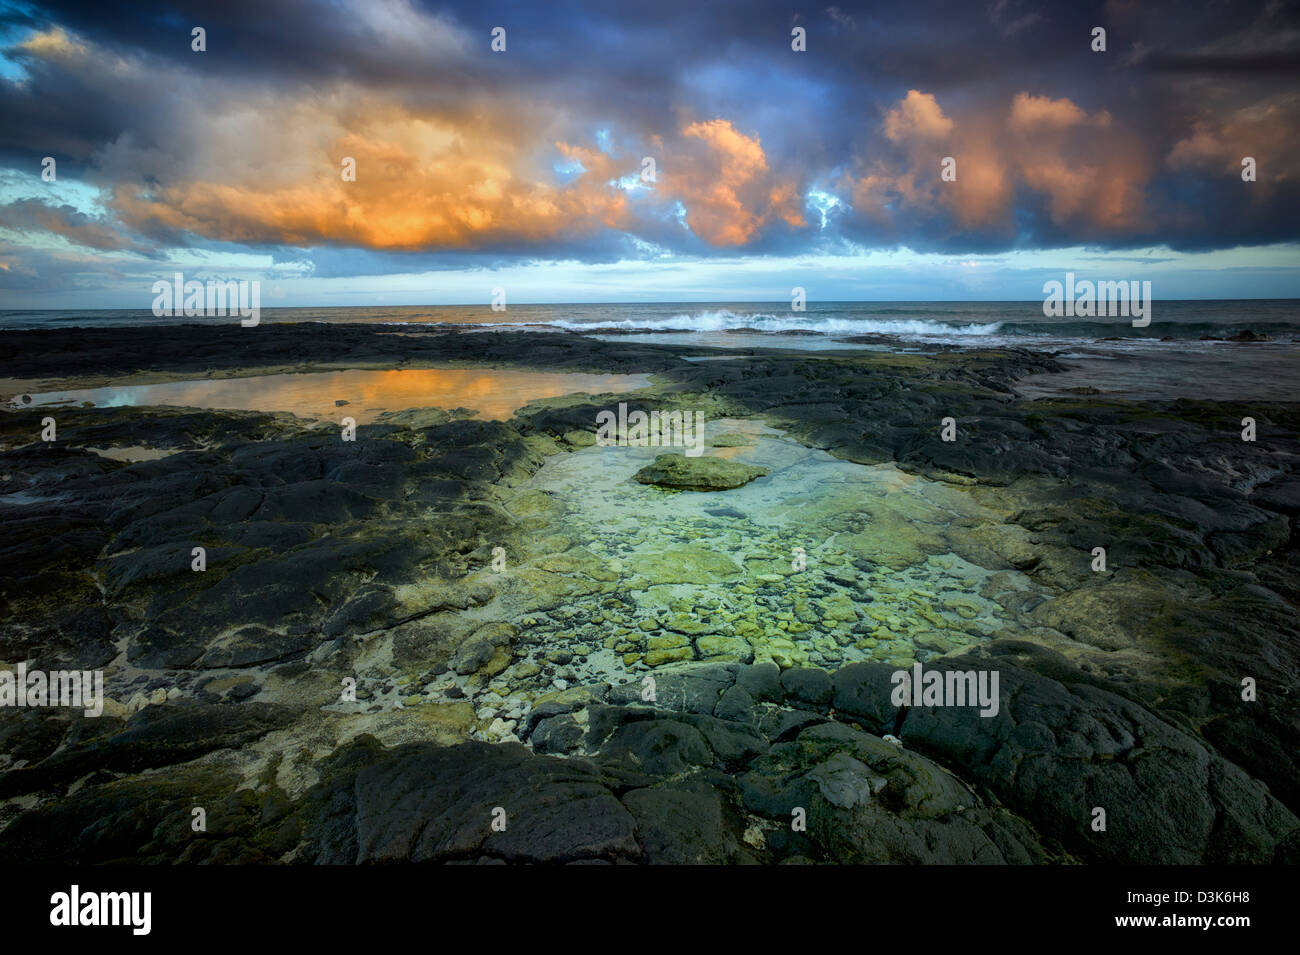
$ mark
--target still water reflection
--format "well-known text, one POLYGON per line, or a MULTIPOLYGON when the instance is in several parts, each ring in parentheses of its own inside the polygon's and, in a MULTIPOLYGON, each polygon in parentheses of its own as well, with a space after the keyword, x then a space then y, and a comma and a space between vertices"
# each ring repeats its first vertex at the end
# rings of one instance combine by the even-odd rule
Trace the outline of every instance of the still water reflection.
POLYGON ((647 386, 647 375, 598 374, 483 368, 456 368, 452 369, 352 370, 338 372, 291 374, 119 386, 32 394, 29 407, 90 403, 97 407, 168 405, 200 408, 290 412, 301 417, 334 419, 347 415, 362 423, 372 421, 381 412, 424 407, 476 409, 479 418, 504 419, 529 401, 579 392, 598 394, 623 392, 647 386))

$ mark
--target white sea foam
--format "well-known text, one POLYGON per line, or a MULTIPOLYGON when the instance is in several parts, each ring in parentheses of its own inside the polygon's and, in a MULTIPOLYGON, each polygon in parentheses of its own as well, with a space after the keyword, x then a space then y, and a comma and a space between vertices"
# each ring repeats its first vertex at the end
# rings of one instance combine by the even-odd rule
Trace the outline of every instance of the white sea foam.
POLYGON ((705 332, 751 329, 769 333, 794 332, 811 332, 829 335, 874 335, 924 337, 987 336, 996 334, 1002 327, 1001 322, 957 324, 921 319, 834 318, 763 313, 736 313, 725 309, 662 317, 631 318, 612 321, 591 321, 577 322, 561 319, 549 321, 543 324, 575 331, 588 331, 596 327, 648 332, 678 330, 705 332))

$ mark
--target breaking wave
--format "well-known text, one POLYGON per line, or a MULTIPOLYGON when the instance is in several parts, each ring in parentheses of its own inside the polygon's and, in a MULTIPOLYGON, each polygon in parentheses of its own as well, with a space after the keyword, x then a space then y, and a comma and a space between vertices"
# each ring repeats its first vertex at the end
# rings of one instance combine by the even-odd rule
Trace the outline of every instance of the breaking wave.
POLYGON ((974 323, 952 323, 923 319, 891 319, 777 315, 766 313, 736 313, 726 309, 660 317, 631 318, 611 321, 591 320, 584 321, 554 320, 542 324, 573 331, 591 331, 594 327, 647 332, 720 332, 734 330, 751 330, 769 333, 811 333, 831 335, 866 335, 936 337, 959 336, 986 336, 996 334, 1003 326, 1000 322, 974 323))

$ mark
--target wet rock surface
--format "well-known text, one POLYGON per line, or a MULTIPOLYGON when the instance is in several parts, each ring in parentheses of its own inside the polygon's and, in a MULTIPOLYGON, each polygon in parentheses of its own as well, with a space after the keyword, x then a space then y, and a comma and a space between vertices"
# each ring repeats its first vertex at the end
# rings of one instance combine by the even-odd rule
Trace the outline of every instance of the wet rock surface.
POLYGON ((680 454, 664 454, 656 457, 654 463, 636 472, 633 479, 643 484, 651 484, 667 488, 697 491, 717 491, 739 487, 767 474, 767 469, 710 457, 690 457, 680 454))
POLYGON ((716 495, 667 494, 634 478, 660 451, 597 447, 590 435, 609 400, 581 395, 535 403, 507 422, 479 422, 435 409, 392 414, 343 441, 337 429, 284 415, 155 408, 15 409, 0 415, 0 660, 6 668, 104 670, 104 715, 57 708, 0 709, 0 852, 88 862, 648 862, 1261 863, 1295 858, 1300 839, 1299 626, 1300 408, 1282 405, 1017 398, 1015 378, 1056 368, 1053 358, 1027 353, 760 355, 687 363, 673 347, 601 343, 570 335, 393 333, 357 326, 270 326, 262 332, 200 329, 11 333, 0 346, 11 374, 49 379, 345 362, 463 359, 661 375, 629 407, 704 411, 713 431, 708 461, 769 474, 716 495), (998 672, 1001 704, 993 715, 951 705, 896 706, 892 675, 917 663, 930 670, 998 672), (99 452, 119 445, 161 449, 165 456, 132 463, 99 452), (56 442, 39 439, 48 414, 59 422, 56 442), (206 808, 207 832, 190 828, 193 807, 206 808), (1257 421, 1256 441, 1241 440, 1245 416, 1257 421))

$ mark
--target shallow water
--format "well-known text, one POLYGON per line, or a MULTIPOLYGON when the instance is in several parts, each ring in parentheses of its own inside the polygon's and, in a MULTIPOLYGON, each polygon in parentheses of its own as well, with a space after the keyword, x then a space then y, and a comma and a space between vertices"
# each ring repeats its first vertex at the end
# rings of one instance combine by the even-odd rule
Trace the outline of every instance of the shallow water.
POLYGON ((764 467, 771 473, 742 487, 715 493, 675 492, 636 483, 631 476, 665 449, 596 446, 553 457, 519 491, 561 504, 564 512, 546 530, 571 549, 530 561, 529 583, 566 592, 562 607, 540 615, 530 629, 541 657, 572 645, 585 662, 572 664, 565 680, 620 682, 660 665, 741 658, 830 667, 861 660, 887 661, 903 666, 980 642, 1020 625, 1002 601, 1015 592, 1021 605, 1035 585, 1018 572, 993 573, 954 554, 955 536, 974 523, 997 519, 962 489, 906 474, 892 465, 862 466, 804 446, 757 422, 725 419, 709 422, 706 435, 745 433, 750 445, 709 449, 706 453, 764 467), (604 583, 572 586, 584 578, 604 583))
MULTIPOLYGON (((522 371, 509 369, 459 367, 448 369, 354 370, 323 373, 286 374, 120 386, 34 393, 29 408, 89 403, 97 407, 178 406, 210 409, 289 412, 303 418, 353 418, 359 423, 372 422, 380 412, 429 407, 468 408, 487 419, 505 419, 531 400, 575 393, 619 393, 648 386, 648 375, 628 375, 522 371)), ((21 398, 10 403, 22 407, 21 398)))
POLYGON ((1015 389, 1028 398, 1069 397, 1087 393, 1078 389, 1096 389, 1101 396, 1134 400, 1194 399, 1220 401, 1300 401, 1300 349, 1287 343, 1223 343, 1153 344, 1129 350, 1114 349, 1103 354, 1090 349, 1081 349, 1061 358, 1068 368, 1065 372, 1031 375, 1016 383, 1015 389))

